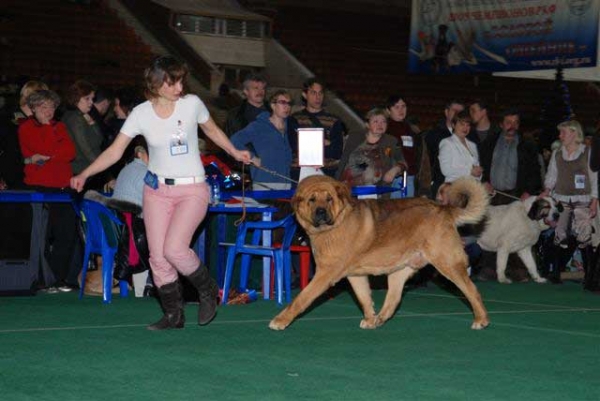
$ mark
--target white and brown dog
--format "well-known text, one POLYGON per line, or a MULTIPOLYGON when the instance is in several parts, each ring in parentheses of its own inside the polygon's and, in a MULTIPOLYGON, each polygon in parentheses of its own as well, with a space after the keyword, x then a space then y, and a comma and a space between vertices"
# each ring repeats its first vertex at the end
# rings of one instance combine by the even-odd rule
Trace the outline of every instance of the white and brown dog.
POLYGON ((510 279, 506 277, 506 269, 509 254, 516 253, 525 265, 532 279, 538 283, 545 283, 546 279, 541 277, 538 272, 536 263, 532 253, 532 247, 538 240, 541 232, 556 224, 559 213, 556 201, 549 197, 538 198, 533 196, 521 201, 515 201, 508 205, 494 206, 489 206, 486 215, 485 228, 477 242, 483 250, 497 252, 496 266, 497 276, 499 283, 511 283, 510 279))
MULTIPOLYGON (((532 196, 522 201, 518 200, 507 205, 493 206, 488 206, 483 223, 483 228, 477 242, 483 250, 497 252, 496 266, 497 278, 500 283, 512 283, 506 276, 507 263, 509 254, 516 253, 524 264, 533 280, 538 283, 545 283, 547 280, 539 275, 532 251, 532 247, 538 240, 541 232, 556 225, 559 214, 559 207, 556 201, 549 197, 540 198, 532 196)), ((444 192, 449 184, 443 184, 438 191, 438 201, 444 202, 444 192)))

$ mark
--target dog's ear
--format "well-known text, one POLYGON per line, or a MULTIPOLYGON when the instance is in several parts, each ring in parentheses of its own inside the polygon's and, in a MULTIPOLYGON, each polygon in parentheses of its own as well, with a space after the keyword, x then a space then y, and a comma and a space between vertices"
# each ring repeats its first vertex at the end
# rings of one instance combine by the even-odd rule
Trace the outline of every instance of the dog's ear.
POLYGON ((297 211, 300 204, 303 200, 303 199, 304 198, 297 193, 291 198, 290 204, 291 203, 292 210, 295 212, 297 211))
POLYGON ((543 216, 543 211, 547 205, 547 201, 542 198, 543 199, 538 199, 532 204, 528 213, 528 218, 534 221, 535 221, 539 220, 547 216, 543 216))
POLYGON ((350 188, 346 183, 340 182, 336 182, 334 183, 336 190, 337 195, 343 203, 348 201, 351 200, 351 192, 350 188))

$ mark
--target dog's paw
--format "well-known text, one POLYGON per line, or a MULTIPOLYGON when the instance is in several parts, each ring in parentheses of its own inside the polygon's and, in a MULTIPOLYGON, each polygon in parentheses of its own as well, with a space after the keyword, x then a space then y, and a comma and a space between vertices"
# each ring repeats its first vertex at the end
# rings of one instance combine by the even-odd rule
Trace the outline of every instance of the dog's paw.
POLYGON ((482 330, 489 326, 489 321, 484 321, 480 322, 474 321, 471 326, 471 329, 474 330, 482 330))
POLYGON ((512 282, 512 280, 508 278, 504 277, 505 278, 498 278, 498 282, 504 284, 511 284, 512 282))
POLYGON ((360 324, 360 328, 363 329, 373 329, 377 328, 380 324, 378 324, 379 319, 376 317, 378 316, 374 316, 370 318, 365 318, 361 320, 360 324))
POLYGON ((276 317, 269 323, 269 327, 271 330, 275 330, 279 331, 283 330, 287 327, 289 323, 286 324, 283 320, 276 317))
POLYGON ((534 278, 534 281, 537 283, 542 284, 547 283, 548 280, 546 278, 540 277, 536 277, 538 278, 534 278))

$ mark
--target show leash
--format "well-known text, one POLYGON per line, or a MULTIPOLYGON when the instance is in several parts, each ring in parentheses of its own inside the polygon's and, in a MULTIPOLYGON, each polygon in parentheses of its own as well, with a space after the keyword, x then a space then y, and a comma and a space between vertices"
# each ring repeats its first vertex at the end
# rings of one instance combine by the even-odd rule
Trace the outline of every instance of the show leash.
POLYGON ((492 193, 491 197, 493 197, 497 194, 499 194, 512 199, 517 200, 521 200, 520 198, 509 194, 498 190, 494 190, 492 193))
MULTIPOLYGON (((246 217, 245 189, 245 182, 243 178, 245 173, 245 163, 242 163, 242 214, 240 218, 233 223, 237 227, 244 221, 246 217)), ((262 170, 273 175, 284 179, 293 183, 297 183, 299 182, 288 177, 267 168, 252 163, 255 168, 262 170)))
POLYGON ((262 170, 273 175, 294 183, 298 184, 298 181, 294 180, 289 177, 283 175, 267 168, 261 166, 255 165, 257 164, 252 163, 256 169, 262 170))

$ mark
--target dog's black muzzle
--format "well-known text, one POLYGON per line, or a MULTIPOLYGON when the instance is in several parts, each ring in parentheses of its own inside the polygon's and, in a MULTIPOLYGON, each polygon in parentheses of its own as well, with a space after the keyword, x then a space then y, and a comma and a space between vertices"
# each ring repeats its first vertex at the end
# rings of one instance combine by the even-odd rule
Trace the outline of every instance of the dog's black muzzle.
POLYGON ((313 217, 313 224, 315 227, 319 227, 319 226, 324 224, 331 225, 332 223, 330 216, 326 208, 319 207, 315 209, 313 217))

